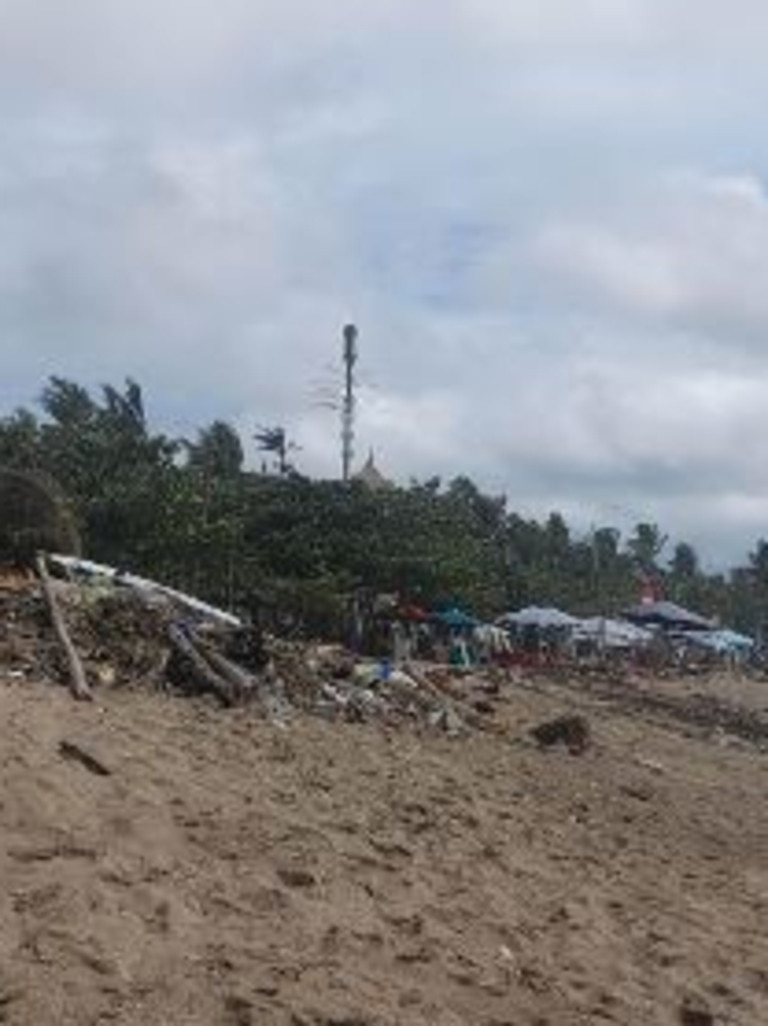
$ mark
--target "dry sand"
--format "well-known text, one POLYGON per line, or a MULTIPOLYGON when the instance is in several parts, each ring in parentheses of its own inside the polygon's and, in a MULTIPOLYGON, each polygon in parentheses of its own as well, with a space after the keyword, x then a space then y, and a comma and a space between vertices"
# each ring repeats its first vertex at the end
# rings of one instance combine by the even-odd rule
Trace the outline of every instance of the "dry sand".
POLYGON ((454 740, 300 717, 283 730, 242 712, 222 712, 199 703, 131 691, 105 694, 94 705, 78 705, 62 690, 31 684, 0 685, 0 1022, 17 1026, 155 1025, 373 1026, 377 1024, 512 1026, 767 1024, 768 1011, 768 756, 746 741, 707 735, 656 710, 652 716, 558 685, 511 688, 495 715, 503 731, 454 740), (595 744, 582 756, 536 749, 526 738, 527 728, 561 711, 581 711, 590 719, 595 744), (110 768, 111 776, 96 776, 58 752, 62 739, 80 745, 110 768))

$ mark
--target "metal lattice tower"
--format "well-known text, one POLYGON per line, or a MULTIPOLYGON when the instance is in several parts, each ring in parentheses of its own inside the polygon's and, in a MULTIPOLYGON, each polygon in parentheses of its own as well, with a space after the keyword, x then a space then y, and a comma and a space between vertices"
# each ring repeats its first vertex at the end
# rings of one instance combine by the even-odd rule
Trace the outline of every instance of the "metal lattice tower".
POLYGON ((354 451, 354 423, 355 417, 354 368, 358 358, 357 342, 358 330, 354 324, 346 324, 343 331, 344 390, 343 394, 341 435, 342 447, 342 478, 344 482, 348 482, 350 478, 354 451))

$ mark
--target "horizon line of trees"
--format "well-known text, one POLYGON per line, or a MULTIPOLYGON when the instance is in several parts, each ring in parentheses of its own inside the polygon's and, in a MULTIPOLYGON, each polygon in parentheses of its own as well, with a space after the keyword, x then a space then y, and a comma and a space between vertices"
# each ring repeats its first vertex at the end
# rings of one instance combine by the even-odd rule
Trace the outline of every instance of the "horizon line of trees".
POLYGON ((376 492, 358 482, 316 481, 301 475, 286 461, 290 445, 282 428, 263 428, 256 437, 259 447, 277 462, 273 473, 247 471, 242 443, 234 427, 219 419, 199 429, 194 439, 171 438, 150 428, 141 387, 129 378, 121 389, 105 384, 97 394, 67 379, 51 376, 40 396, 40 413, 23 407, 0 419, 0 465, 42 474, 56 480, 70 500, 88 557, 147 574, 231 608, 271 610, 288 614, 311 632, 338 635, 351 597, 397 592, 404 600, 433 608, 459 604, 485 617, 533 603, 558 605, 580 615, 615 612, 638 601, 643 581, 655 579, 666 597, 751 632, 761 631, 768 617, 768 540, 759 539, 745 564, 725 572, 705 573, 695 548, 686 541, 671 542, 655 523, 639 522, 625 538, 613 525, 598 526, 586 535, 575 534, 558 511, 541 521, 514 513, 505 498, 486 495, 465 475, 443 484, 438 477, 376 492))

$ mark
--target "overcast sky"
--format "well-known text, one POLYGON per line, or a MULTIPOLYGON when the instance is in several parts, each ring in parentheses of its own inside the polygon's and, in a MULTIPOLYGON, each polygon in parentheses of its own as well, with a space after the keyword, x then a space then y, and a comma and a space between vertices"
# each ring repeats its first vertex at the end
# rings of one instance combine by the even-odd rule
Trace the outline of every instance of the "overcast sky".
POLYGON ((91 385, 133 376, 143 384, 154 423, 179 432, 223 416, 249 435, 257 424, 283 423, 301 446, 300 468, 320 476, 338 473, 338 417, 321 403, 339 379, 340 328, 349 319, 360 326, 358 458, 373 445, 382 471, 398 479, 467 473, 526 513, 559 508, 579 526, 657 518, 673 535, 691 538, 711 563, 740 558, 768 525, 768 140, 767 3, 758 0, 307 0, 0 0, 0 320, 4 357, 0 403, 6 412, 35 398, 52 372, 91 385))

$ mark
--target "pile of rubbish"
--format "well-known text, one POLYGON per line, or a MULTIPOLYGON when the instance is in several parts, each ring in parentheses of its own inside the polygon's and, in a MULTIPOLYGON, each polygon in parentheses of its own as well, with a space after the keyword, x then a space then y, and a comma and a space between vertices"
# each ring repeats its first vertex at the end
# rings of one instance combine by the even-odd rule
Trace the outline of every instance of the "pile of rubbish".
POLYGON ((392 727, 409 723, 455 736, 472 729, 488 729, 501 683, 491 675, 471 676, 449 667, 417 666, 397 669, 384 662, 360 659, 340 646, 290 642, 267 636, 232 615, 162 585, 73 557, 49 556, 38 559, 37 572, 0 571, 0 678, 8 682, 29 680, 68 684, 76 698, 88 699, 106 688, 146 688, 190 696, 209 696, 225 707, 251 707, 278 723, 299 712, 354 722, 377 721, 392 727))

